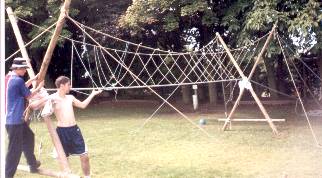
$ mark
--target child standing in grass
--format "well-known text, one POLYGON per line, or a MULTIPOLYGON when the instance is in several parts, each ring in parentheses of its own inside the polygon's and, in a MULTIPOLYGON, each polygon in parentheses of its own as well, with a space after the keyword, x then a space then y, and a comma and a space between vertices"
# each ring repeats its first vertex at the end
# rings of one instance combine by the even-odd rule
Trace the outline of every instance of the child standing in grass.
POLYGON ((79 155, 80 157, 81 165, 85 178, 90 178, 90 169, 89 158, 83 137, 80 129, 77 125, 75 119, 74 113, 73 106, 83 109, 87 107, 90 102, 94 97, 102 92, 102 90, 93 90, 91 94, 83 101, 78 100, 72 95, 68 94, 71 87, 69 78, 65 76, 61 76, 56 79, 55 84, 58 89, 58 91, 50 96, 53 104, 53 110, 58 122, 57 121, 57 126, 56 130, 60 139, 65 153, 67 157, 70 155, 79 155))

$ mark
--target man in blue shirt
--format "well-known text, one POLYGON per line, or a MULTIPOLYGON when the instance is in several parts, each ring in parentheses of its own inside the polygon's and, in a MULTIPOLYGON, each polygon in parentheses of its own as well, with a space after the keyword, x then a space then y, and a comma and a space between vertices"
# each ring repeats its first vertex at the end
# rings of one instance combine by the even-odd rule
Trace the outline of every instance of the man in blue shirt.
POLYGON ((6 104, 6 128, 8 135, 8 149, 6 157, 5 170, 5 174, 7 178, 13 177, 16 171, 19 161, 23 151, 26 158, 30 168, 30 172, 36 172, 38 167, 40 166, 40 162, 36 160, 34 152, 34 134, 27 123, 24 120, 23 114, 25 109, 25 99, 29 99, 35 93, 45 84, 42 81, 37 88, 32 91, 31 92, 28 88, 31 84, 36 78, 31 79, 25 83, 22 77, 24 76, 28 67, 25 59, 21 58, 15 58, 11 67, 12 71, 7 74, 5 78, 5 88, 6 96, 5 100, 6 104))

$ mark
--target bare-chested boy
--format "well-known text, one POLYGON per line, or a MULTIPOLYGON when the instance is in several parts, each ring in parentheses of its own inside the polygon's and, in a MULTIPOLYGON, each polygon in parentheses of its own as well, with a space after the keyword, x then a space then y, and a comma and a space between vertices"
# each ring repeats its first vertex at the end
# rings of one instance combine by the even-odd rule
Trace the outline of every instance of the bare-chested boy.
POLYGON ((61 76, 56 79, 55 84, 59 91, 49 96, 52 100, 54 113, 57 119, 57 127, 56 129, 64 149, 64 151, 67 157, 70 155, 79 155, 80 157, 82 169, 85 176, 85 178, 90 177, 90 170, 89 157, 86 149, 84 140, 80 130, 76 123, 75 118, 73 106, 80 108, 86 108, 90 102, 96 95, 101 93, 103 90, 93 90, 91 94, 83 101, 78 100, 72 95, 68 94, 71 87, 69 77, 61 76))

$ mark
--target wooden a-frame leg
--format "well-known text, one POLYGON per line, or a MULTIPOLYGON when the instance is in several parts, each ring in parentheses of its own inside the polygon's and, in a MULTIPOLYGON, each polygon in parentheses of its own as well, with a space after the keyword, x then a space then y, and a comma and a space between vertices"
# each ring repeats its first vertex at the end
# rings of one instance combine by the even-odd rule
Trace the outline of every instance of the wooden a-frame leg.
POLYGON ((239 95, 236 101, 235 102, 233 107, 228 116, 222 129, 225 130, 227 130, 228 124, 230 125, 230 129, 231 129, 231 125, 232 117, 235 112, 235 111, 237 108, 239 104, 239 102, 241 99, 244 92, 244 88, 241 88, 239 95))
POLYGON ((255 92, 252 87, 249 90, 251 93, 256 102, 264 116, 267 121, 269 125, 272 129, 272 130, 275 135, 278 135, 278 132, 272 120, 269 116, 265 108, 255 92))
MULTIPOLYGON (((259 62, 269 44, 269 43, 272 38, 276 28, 276 23, 275 23, 267 39, 266 40, 264 45, 262 49, 257 57, 250 73, 248 77, 246 77, 231 53, 229 49, 224 41, 219 34, 220 33, 216 33, 216 35, 223 46, 229 57, 239 74, 246 83, 249 83, 249 81, 252 77, 259 62)), ((265 117, 273 131, 274 134, 278 134, 277 130, 261 102, 254 91, 252 87, 251 84, 248 88, 265 117)), ((232 116, 234 113, 244 92, 245 88, 241 87, 239 95, 229 115, 226 120, 224 125, 223 130, 226 130, 227 126, 231 121, 232 116)))

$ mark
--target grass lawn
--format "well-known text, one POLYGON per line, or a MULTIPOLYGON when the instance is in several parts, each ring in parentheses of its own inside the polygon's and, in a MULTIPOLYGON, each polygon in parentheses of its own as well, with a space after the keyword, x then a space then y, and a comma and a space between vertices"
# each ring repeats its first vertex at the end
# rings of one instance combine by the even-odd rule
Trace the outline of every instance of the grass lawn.
MULTIPOLYGON (((141 126, 154 110, 156 105, 139 103, 124 105, 106 103, 92 105, 84 110, 77 110, 77 120, 89 149, 92 177, 111 178, 146 178, 155 177, 166 178, 189 177, 193 178, 236 177, 287 177, 291 178, 322 177, 322 149, 316 146, 312 137, 306 121, 303 117, 294 115, 294 107, 272 107, 268 108, 271 118, 286 118, 287 122, 275 123, 281 133, 279 137, 274 136, 270 128, 266 122, 258 123, 233 123, 231 131, 224 132, 220 130, 224 124, 215 120, 224 117, 223 110, 219 108, 208 112, 190 112, 186 115, 197 124, 200 118, 206 119, 207 123, 203 128, 212 136, 209 137, 181 116, 170 109, 164 109, 160 112, 142 128, 141 126)), ((53 147, 44 122, 36 121, 31 124, 36 136, 36 149, 41 140, 43 144, 40 156, 42 167, 54 170, 59 170, 58 162, 51 157, 53 147)), ((255 105, 247 108, 239 108, 236 117, 253 118, 263 118, 255 105)), ((318 138, 322 143, 322 118, 316 118, 311 121, 318 138)), ((82 175, 78 157, 71 157, 69 161, 74 173, 82 175)), ((32 174, 17 171, 16 177, 44 177, 32 174)), ((24 157, 21 162, 25 162, 24 157)))

